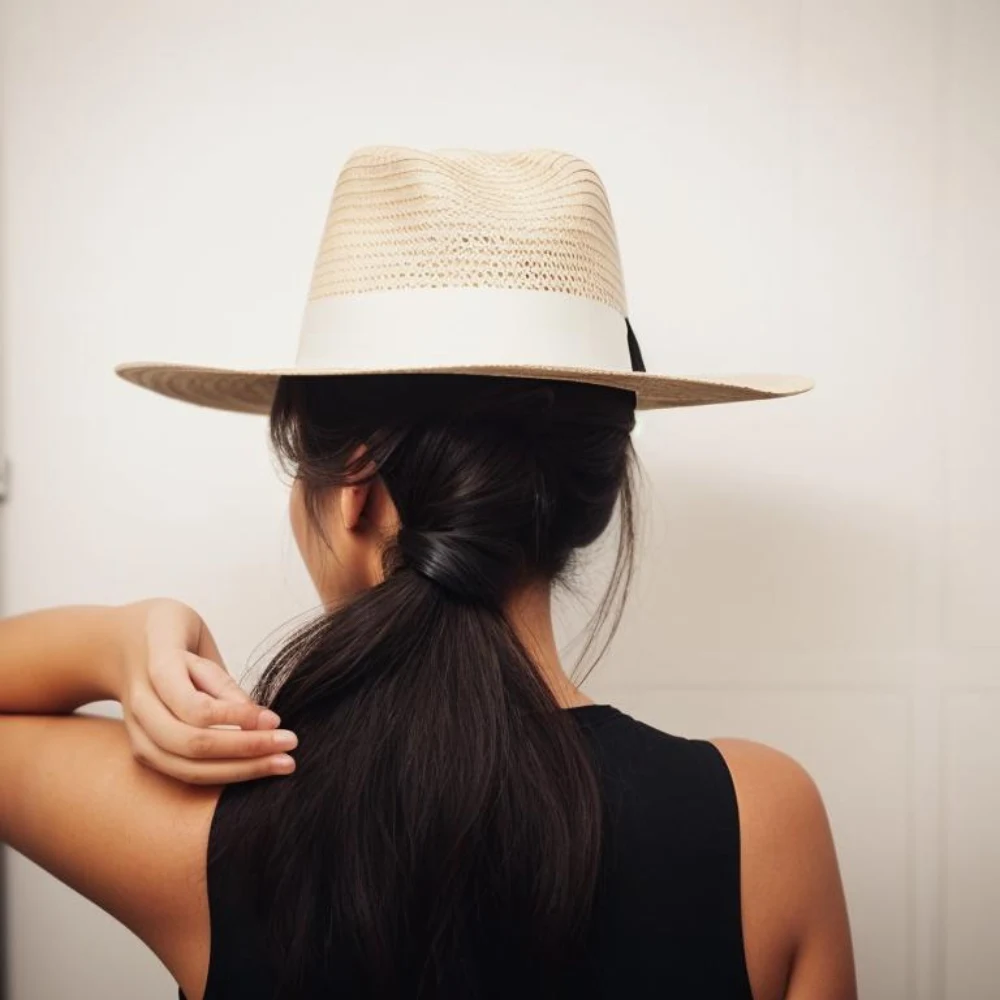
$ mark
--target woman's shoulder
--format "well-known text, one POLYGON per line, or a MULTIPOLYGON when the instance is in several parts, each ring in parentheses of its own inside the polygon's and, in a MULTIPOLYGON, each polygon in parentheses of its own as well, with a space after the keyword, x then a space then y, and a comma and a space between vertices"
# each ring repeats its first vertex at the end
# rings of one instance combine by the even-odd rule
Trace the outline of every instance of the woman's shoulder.
POLYGON ((804 766, 788 753, 766 744, 743 738, 704 738, 687 736, 654 726, 612 705, 593 705, 586 708, 590 715, 577 716, 586 729, 596 734, 605 752, 626 752, 632 750, 664 779, 675 777, 671 764, 676 762, 677 768, 722 774, 738 799, 741 820, 753 825, 777 816, 783 817, 781 824, 770 831, 771 835, 791 834, 788 821, 795 820, 802 834, 807 829, 822 829, 826 820, 825 807, 817 784, 804 766))
POLYGON ((760 742, 738 738, 714 738, 710 741, 723 757, 732 778, 739 813, 742 909, 747 965, 757 998, 777 997, 786 996, 853 997, 853 963, 843 890, 829 817, 817 782, 803 764, 786 752, 760 742), (808 955, 809 967, 797 959, 808 955))
POLYGON ((0 838, 121 921, 155 952, 176 979, 186 985, 192 1000, 199 996, 208 957, 208 906, 204 865, 210 827, 220 787, 187 785, 152 770, 135 758, 123 720, 79 712, 63 716, 3 716, 0 726, 0 838))
POLYGON ((793 863, 814 858, 816 848, 831 841, 828 816, 819 787, 807 768, 791 755, 770 745, 743 738, 714 738, 707 741, 716 748, 724 760, 732 779, 739 809, 741 836, 745 859, 753 863, 766 863, 773 874, 795 875, 793 863))
POLYGON ((765 820, 774 815, 783 816, 782 823, 772 830, 772 834, 791 833, 789 823, 798 824, 800 834, 804 827, 813 829, 824 826, 826 819, 825 808, 818 785, 804 765, 788 753, 767 744, 743 738, 720 738, 707 739, 721 754, 732 776, 741 805, 749 809, 747 820, 765 820))
MULTIPOLYGON (((698 738, 665 731, 618 710, 603 712, 598 738, 602 760, 608 763, 614 781, 627 789, 645 823, 659 816, 663 852, 683 853, 696 868, 699 859, 719 868, 716 873, 738 896, 747 973, 757 1000, 809 997, 813 1000, 854 997, 853 963, 844 897, 830 823, 819 786, 805 766, 789 753, 764 743, 742 738, 698 738)), ((699 876, 709 880, 703 864, 699 876)))

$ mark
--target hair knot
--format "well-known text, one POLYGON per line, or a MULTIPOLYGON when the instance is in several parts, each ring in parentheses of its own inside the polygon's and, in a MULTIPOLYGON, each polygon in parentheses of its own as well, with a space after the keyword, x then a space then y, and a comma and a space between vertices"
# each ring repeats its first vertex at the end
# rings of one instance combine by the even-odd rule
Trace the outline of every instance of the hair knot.
POLYGON ((501 605, 520 567, 519 549, 515 544, 468 530, 444 530, 418 529, 404 525, 400 529, 396 539, 401 565, 411 569, 436 585, 451 598, 460 602, 497 608, 501 605))

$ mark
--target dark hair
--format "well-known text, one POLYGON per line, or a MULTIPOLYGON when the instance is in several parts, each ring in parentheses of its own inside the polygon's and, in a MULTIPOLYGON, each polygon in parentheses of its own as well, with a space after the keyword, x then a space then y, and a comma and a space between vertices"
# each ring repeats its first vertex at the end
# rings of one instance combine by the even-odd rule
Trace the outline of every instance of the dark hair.
POLYGON ((356 478, 370 461, 396 506, 402 528, 383 547, 384 581, 299 628, 268 664, 253 693, 300 736, 294 775, 244 785, 240 827, 219 832, 219 848, 237 851, 250 867, 282 996, 305 998, 307 981, 355 998, 499 997, 523 976, 549 996, 586 935, 598 880, 603 817, 599 785, 582 731, 557 701, 502 611, 513 590, 531 582, 568 583, 579 552, 603 535, 618 505, 618 546, 609 586, 594 617, 598 629, 616 610, 602 653, 613 635, 628 591, 634 556, 634 393, 575 382, 483 376, 414 374, 336 378, 303 375, 279 380, 271 415, 271 440, 278 457, 302 484, 307 513, 322 535, 319 509, 326 490, 356 478), (349 461, 361 442, 368 450, 349 461))

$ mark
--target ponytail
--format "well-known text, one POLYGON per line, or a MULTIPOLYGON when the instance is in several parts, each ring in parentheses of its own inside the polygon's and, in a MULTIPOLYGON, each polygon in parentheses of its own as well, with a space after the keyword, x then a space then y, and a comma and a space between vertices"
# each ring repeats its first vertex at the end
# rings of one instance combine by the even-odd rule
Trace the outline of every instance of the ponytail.
POLYGON ((219 829, 216 847, 255 879, 251 904, 258 915, 280 997, 459 998, 526 996, 551 996, 584 945, 598 885, 603 815, 599 783, 578 724, 561 707, 503 612, 514 587, 557 580, 574 552, 602 534, 619 499, 628 499, 618 560, 631 569, 631 394, 576 384, 449 376, 439 385, 418 385, 414 378, 362 387, 360 377, 340 381, 281 380, 272 415, 272 441, 314 497, 354 471, 346 456, 363 440, 400 513, 401 529, 383 550, 384 581, 299 628, 268 664, 253 693, 299 734, 296 771, 285 779, 250 781, 233 793, 239 822, 219 829))

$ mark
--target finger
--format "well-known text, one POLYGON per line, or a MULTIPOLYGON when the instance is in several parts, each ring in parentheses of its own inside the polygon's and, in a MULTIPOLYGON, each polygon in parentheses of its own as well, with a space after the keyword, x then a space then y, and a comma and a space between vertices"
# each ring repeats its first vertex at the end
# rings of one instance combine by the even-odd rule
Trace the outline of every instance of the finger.
MULTIPOLYGON (((199 759, 255 758, 289 751, 297 745, 297 737, 288 730, 252 730, 208 728, 212 725, 191 725, 177 718, 151 691, 136 692, 131 701, 131 713, 136 723, 159 749, 184 758, 199 759)), ((196 693, 218 708, 233 708, 232 704, 212 700, 208 694, 196 693)))
POLYGON ((241 721, 233 722, 245 729, 260 728, 273 729, 280 725, 280 719, 274 712, 257 704, 239 685, 224 667, 208 659, 192 654, 187 654, 187 665, 189 673, 197 688, 221 700, 243 706, 245 714, 239 717, 241 721))
POLYGON ((202 620, 198 643, 194 652, 199 655, 215 662, 225 668, 224 662, 218 647, 207 624, 202 620))
POLYGON ((189 671, 188 654, 180 651, 171 651, 159 656, 149 664, 149 677, 155 694, 171 713, 181 721, 193 726, 207 726, 219 724, 234 725, 249 729, 256 728, 261 709, 251 703, 230 700, 225 702, 197 689, 189 671))
POLYGON ((201 690, 223 699, 253 704, 250 697, 232 676, 225 667, 210 659, 193 653, 187 653, 186 660, 188 668, 201 690))
POLYGON ((294 759, 287 755, 279 755, 251 760, 193 761, 168 752, 155 745, 139 726, 132 726, 129 733, 134 757, 145 766, 190 784, 225 784, 250 780, 263 777, 289 775, 296 769, 294 759))

